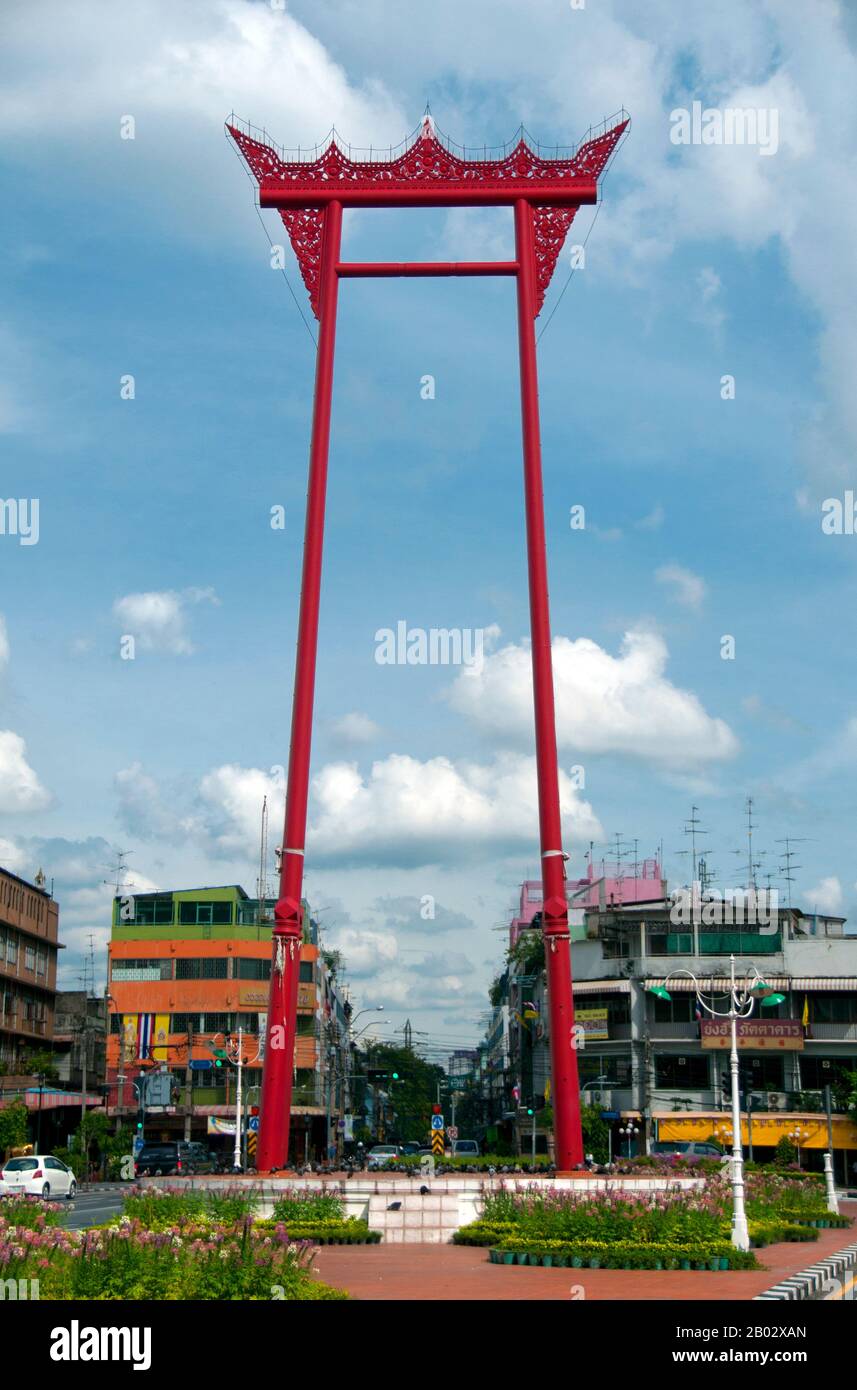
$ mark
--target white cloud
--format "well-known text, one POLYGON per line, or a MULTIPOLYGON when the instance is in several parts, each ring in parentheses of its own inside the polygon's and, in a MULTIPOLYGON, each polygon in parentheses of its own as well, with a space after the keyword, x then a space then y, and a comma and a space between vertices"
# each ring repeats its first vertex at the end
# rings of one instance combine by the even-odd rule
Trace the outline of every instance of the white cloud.
POLYGON ((46 809, 52 803, 52 797, 28 762, 26 756, 26 745, 23 739, 11 730, 1 730, 0 735, 0 813, 28 813, 46 809))
POLYGON ((680 604, 695 610, 699 609, 707 593, 707 587, 703 579, 687 569, 677 564, 670 564, 659 567, 654 576, 659 583, 671 586, 673 599, 680 604))
MULTIPOLYGON (((396 754, 375 762, 365 778, 354 763, 332 763, 323 768, 313 780, 313 812, 307 844, 315 862, 396 864, 410 866, 532 851, 537 843, 538 818, 534 759, 506 753, 487 766, 438 756, 423 762, 409 756, 396 754)), ((561 806, 569 836, 578 839, 600 838, 603 832, 589 804, 579 799, 569 777, 560 771, 561 806)))
POLYGON ((172 798, 167 802, 157 781, 146 772, 139 761, 115 773, 114 782, 118 800, 117 816, 122 826, 130 833, 144 840, 162 838, 181 840, 194 829, 193 817, 177 815, 172 798))
MULTIPOLYGON (((734 756, 739 744, 725 721, 709 716, 696 696, 673 685, 665 675, 669 650, 659 633, 632 629, 623 639, 620 655, 615 657, 588 638, 554 637, 552 646, 558 741, 561 748, 579 754, 621 753, 636 756, 668 767, 715 761, 734 756)), ((452 704, 491 738, 497 738, 516 746, 532 745, 532 687, 531 658, 528 644, 509 645, 486 658, 482 672, 457 679, 448 695, 452 704)))
POLYGON ((244 768, 235 764, 227 764, 214 769, 202 778, 199 789, 200 829, 208 835, 213 851, 220 855, 243 854, 256 854, 259 841, 263 798, 268 797, 269 825, 279 827, 282 823, 284 794, 282 773, 278 770, 267 772, 254 768, 244 768))
POLYGON ((840 881, 837 876, 829 876, 821 879, 817 885, 806 893, 806 901, 815 911, 834 914, 838 913, 843 901, 843 893, 840 881))
POLYGON ((331 727, 331 734, 334 740, 342 745, 353 746, 369 743, 377 739, 381 732, 380 728, 367 714, 360 712, 351 712, 332 722, 331 727))
POLYGON ((183 591, 152 591, 130 594, 116 600, 113 606, 113 614, 122 627, 123 633, 134 637, 143 650, 164 651, 180 655, 192 654, 194 648, 186 629, 187 608, 204 601, 216 605, 220 602, 212 588, 190 588, 183 591))
POLYGON ((335 948, 343 953, 347 974, 358 978, 372 976, 398 959, 398 946, 395 936, 390 933, 354 927, 342 927, 334 933, 335 948))

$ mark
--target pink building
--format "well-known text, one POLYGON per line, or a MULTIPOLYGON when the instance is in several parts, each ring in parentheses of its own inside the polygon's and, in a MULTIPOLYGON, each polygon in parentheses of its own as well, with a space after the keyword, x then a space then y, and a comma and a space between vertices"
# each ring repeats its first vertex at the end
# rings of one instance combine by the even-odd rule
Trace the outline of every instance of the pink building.
MULTIPOLYGON (((582 927, 584 910, 591 907, 648 902, 662 899, 667 891, 659 860, 655 857, 641 861, 637 866, 637 873, 625 874, 620 865, 603 860, 598 864, 588 863, 586 877, 567 880, 566 889, 569 906, 569 919, 572 927, 582 927)), ((536 914, 541 911, 543 898, 541 880, 526 880, 522 883, 518 914, 511 920, 509 941, 510 949, 514 947, 522 931, 530 926, 536 914)))

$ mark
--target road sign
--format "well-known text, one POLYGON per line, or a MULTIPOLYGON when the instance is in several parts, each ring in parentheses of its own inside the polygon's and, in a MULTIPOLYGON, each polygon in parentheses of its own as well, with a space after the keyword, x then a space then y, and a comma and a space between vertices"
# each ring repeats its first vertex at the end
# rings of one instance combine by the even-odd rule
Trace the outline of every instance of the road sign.
POLYGON ((457 1126, 450 1126, 447 1130, 447 1134, 449 1139, 455 1141, 458 1137, 458 1130, 457 1126))
POLYGON ((442 1157, 444 1153, 444 1136, 442 1130, 434 1129, 432 1133, 432 1155, 442 1157))
POLYGON ((434 1131, 442 1131, 444 1128, 444 1122, 442 1114, 434 1114, 431 1118, 431 1129, 434 1131))
POLYGON ((257 1146, 257 1134, 251 1130, 247 1136, 247 1150, 248 1160, 255 1158, 257 1146))
POLYGON ((260 1121, 258 1116, 250 1115, 248 1122, 248 1128, 251 1134, 258 1131, 260 1121))
POLYGON ((212 1061, 209 1059, 202 1059, 198 1060, 191 1060, 189 1066, 191 1071, 199 1071, 211 1069, 213 1065, 212 1061))

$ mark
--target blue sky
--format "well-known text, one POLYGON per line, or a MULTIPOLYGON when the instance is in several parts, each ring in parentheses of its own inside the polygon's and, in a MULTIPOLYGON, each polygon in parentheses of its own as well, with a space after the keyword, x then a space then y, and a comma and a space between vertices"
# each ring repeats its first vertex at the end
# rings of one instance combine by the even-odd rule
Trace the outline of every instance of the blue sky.
MULTIPOLYGON (((564 788, 570 871, 581 872, 588 838, 637 837, 642 855, 663 841, 669 877, 685 876, 683 824, 697 803, 720 884, 738 883, 744 797, 753 795, 764 872, 776 873, 782 836, 799 837, 798 899, 854 915, 854 537, 822 534, 821 501, 853 486, 857 420, 853 392, 855 35, 840 6, 729 2, 715 16, 664 3, 518 4, 438 1, 429 20, 376 2, 288 5, 143 1, 130 14, 50 3, 10 5, 0 126, 6 227, 0 336, 2 498, 40 498, 39 544, 0 536, 0 860, 27 877, 41 864, 57 883, 70 986, 91 932, 106 941, 111 857, 126 848, 138 888, 239 881, 254 890, 261 795, 278 791, 287 749, 314 348, 269 250, 246 177, 222 131, 231 109, 290 146, 322 139, 332 123, 353 143, 397 144, 430 104, 439 129, 461 142, 499 144, 523 121, 538 139, 569 144, 624 103, 634 124, 610 172, 586 256, 539 343, 545 487, 562 770, 584 765, 585 789, 564 788), (670 144, 670 110, 692 104, 777 110, 779 149, 670 144), (136 660, 120 659, 120 636, 136 634, 136 660), (586 530, 569 528, 572 505, 586 507, 586 530), (120 377, 134 374, 135 399, 120 400, 120 377), (735 400, 720 399, 723 375, 735 376, 735 400), (723 635, 735 637, 735 660, 720 659, 723 635), (120 118, 131 114, 136 138, 120 140, 120 118), (282 532, 268 525, 276 504, 287 513, 282 532)), ((342 947, 357 1003, 386 1002, 395 1026, 407 1016, 440 1043, 476 1038, 515 885, 536 866, 514 289, 509 281, 395 281, 341 286, 307 883, 331 944, 342 947), (403 619, 412 626, 496 629, 482 674, 376 664, 374 633, 403 619), (434 923, 418 918, 424 894, 438 902, 434 923), (435 400, 420 399, 423 375, 436 377, 435 400)), ((501 257, 511 252, 510 212, 349 214, 345 254, 356 259, 501 257)), ((570 273, 565 252, 538 326, 545 324, 570 273)), ((567 245, 583 241, 595 211, 582 209, 567 245)), ((286 272, 315 330, 290 248, 286 272)), ((262 214, 272 239, 286 240, 275 213, 262 214)))

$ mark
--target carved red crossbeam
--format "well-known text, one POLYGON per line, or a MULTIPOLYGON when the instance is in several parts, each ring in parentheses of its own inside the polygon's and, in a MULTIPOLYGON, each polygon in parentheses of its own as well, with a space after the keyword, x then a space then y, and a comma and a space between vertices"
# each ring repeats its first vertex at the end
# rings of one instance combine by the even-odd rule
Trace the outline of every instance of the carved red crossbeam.
MULTIPOLYGON (((510 206, 523 197, 532 205, 536 264, 536 315, 540 311, 558 259, 578 207, 597 201, 597 183, 628 124, 626 119, 586 142, 570 158, 545 159, 522 139, 503 159, 466 160, 452 153, 439 141, 430 118, 426 117, 413 143, 398 158, 387 160, 352 160, 334 139, 316 160, 285 161, 271 143, 255 139, 233 125, 226 126, 259 187, 259 206, 278 209, 289 236, 317 319, 319 315, 319 275, 324 209, 334 200, 344 207, 510 206)), ((508 263, 500 263, 497 270, 445 271, 449 274, 512 274, 508 263)), ((428 275, 442 271, 414 270, 394 273, 428 275)))

